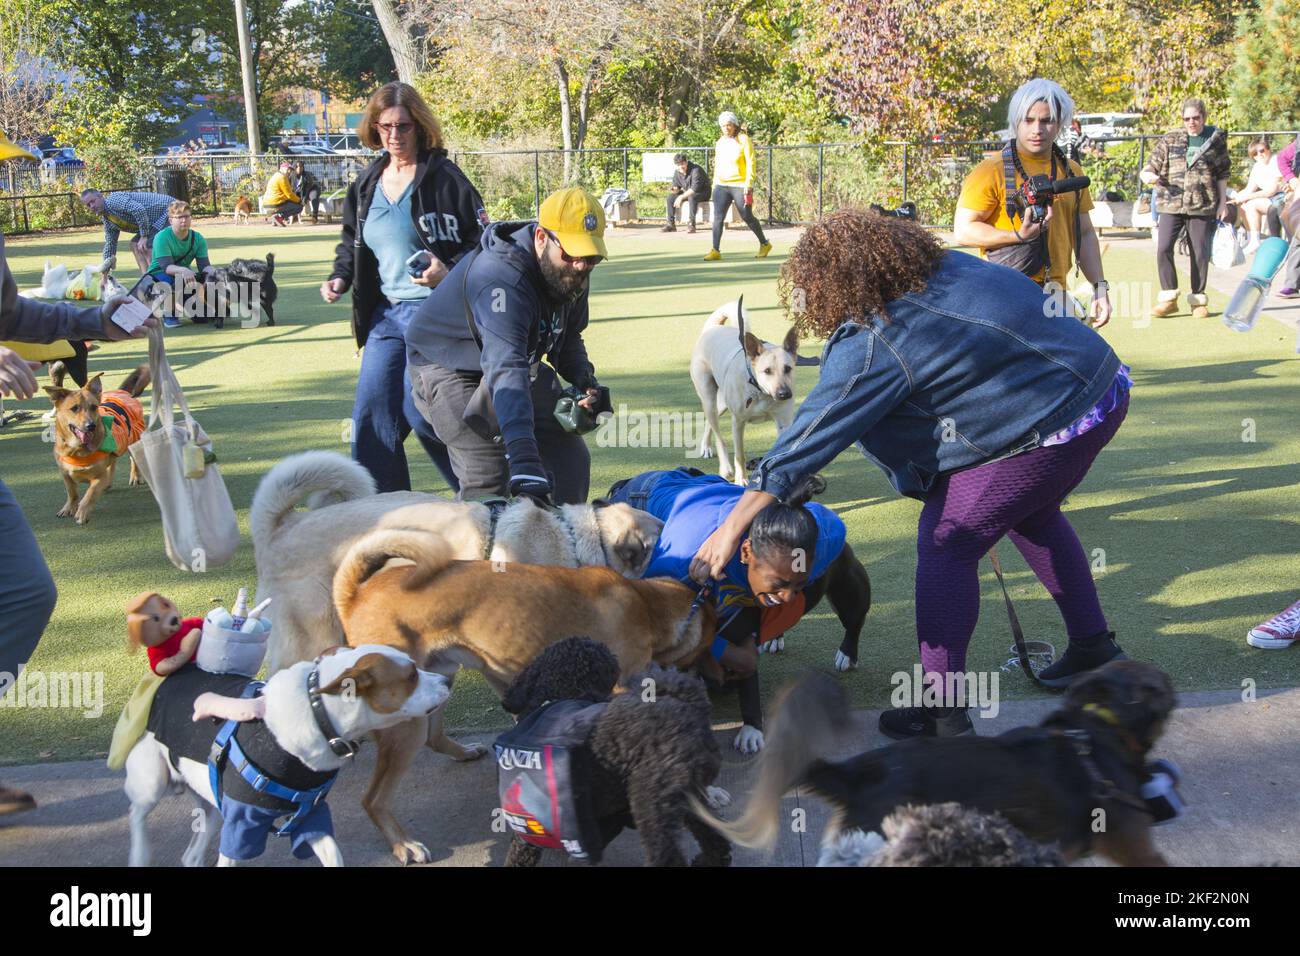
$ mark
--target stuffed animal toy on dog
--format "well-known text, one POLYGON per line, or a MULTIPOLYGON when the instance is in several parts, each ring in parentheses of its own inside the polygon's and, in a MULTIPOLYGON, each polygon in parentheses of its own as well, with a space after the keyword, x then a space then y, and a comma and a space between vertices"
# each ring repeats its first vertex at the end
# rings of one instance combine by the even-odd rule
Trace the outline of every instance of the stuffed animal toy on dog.
POLYGON ((129 651, 133 653, 140 647, 146 648, 151 671, 138 682, 122 711, 114 730, 107 763, 110 769, 122 769, 132 747, 143 736, 154 697, 163 679, 186 664, 197 655, 204 619, 200 617, 182 619, 175 604, 157 592, 144 592, 127 603, 126 608, 129 651))

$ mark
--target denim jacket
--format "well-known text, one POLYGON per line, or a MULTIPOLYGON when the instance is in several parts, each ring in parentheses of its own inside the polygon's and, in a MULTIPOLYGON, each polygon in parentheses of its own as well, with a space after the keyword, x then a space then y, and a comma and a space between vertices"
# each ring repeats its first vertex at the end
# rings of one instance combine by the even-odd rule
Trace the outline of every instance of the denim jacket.
POLYGON ((805 475, 817 472, 853 443, 881 468, 900 494, 924 500, 939 476, 1038 447, 1042 439, 1077 420, 1101 399, 1119 371, 1120 360, 1101 336, 1081 322, 1051 314, 1041 288, 1019 272, 958 252, 947 252, 921 292, 906 294, 886 304, 887 322, 875 315, 862 322, 847 321, 834 332, 823 350, 820 378, 794 419, 752 474, 747 487, 785 499, 805 475))

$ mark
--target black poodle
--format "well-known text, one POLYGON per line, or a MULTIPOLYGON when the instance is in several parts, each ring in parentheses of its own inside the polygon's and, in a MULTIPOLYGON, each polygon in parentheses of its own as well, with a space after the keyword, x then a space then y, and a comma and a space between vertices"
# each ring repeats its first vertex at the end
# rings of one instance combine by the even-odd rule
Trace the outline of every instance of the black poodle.
MULTIPOLYGON (((604 645, 585 637, 572 637, 548 647, 523 670, 504 694, 503 707, 519 718, 550 702, 565 699, 608 703, 594 722, 586 746, 586 759, 581 762, 594 816, 606 844, 627 826, 639 830, 648 866, 679 866, 687 863, 678 842, 683 825, 690 831, 701 849, 692 866, 728 866, 731 861, 730 842, 690 813, 687 796, 710 797, 723 793, 712 786, 721 768, 721 754, 710 727, 710 701, 701 679, 678 671, 655 666, 626 680, 624 692, 614 695, 620 668, 612 652, 604 645)), ((534 866, 539 862, 542 850, 515 835, 507 855, 506 866, 534 866)))

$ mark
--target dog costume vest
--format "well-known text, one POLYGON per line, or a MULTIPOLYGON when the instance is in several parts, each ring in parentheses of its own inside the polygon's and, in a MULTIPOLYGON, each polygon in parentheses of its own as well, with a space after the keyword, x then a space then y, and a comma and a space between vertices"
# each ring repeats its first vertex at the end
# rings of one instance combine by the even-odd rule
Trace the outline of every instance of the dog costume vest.
POLYGON ((87 455, 60 456, 60 460, 71 467, 81 467, 98 462, 111 455, 121 456, 142 435, 146 424, 141 403, 127 391, 111 390, 102 394, 99 407, 104 427, 104 438, 98 449, 87 455))
MULTIPOLYGON (((174 767, 182 757, 207 765, 214 740, 225 722, 219 719, 192 720, 195 698, 207 691, 238 698, 251 680, 239 674, 210 674, 191 662, 164 679, 156 692, 146 728, 167 748, 174 767)), ((220 848, 223 855, 236 860, 253 859, 264 851, 267 837, 277 819, 294 813, 298 808, 292 803, 254 789, 226 759, 220 773, 220 808, 223 819, 220 848)), ((333 779, 338 771, 315 772, 280 747, 262 719, 239 723, 234 737, 251 764, 266 777, 292 790, 307 791, 321 786, 333 779)), ((332 821, 327 803, 321 800, 303 817, 291 834, 294 856, 303 859, 313 856, 309 841, 319 835, 332 835, 332 821)))
POLYGON ((539 847, 562 849, 576 859, 597 864, 612 833, 607 838, 595 815, 589 782, 592 756, 587 746, 594 724, 609 704, 577 700, 551 701, 522 718, 514 728, 498 737, 494 744, 498 765, 500 805, 508 825, 523 841, 539 847))

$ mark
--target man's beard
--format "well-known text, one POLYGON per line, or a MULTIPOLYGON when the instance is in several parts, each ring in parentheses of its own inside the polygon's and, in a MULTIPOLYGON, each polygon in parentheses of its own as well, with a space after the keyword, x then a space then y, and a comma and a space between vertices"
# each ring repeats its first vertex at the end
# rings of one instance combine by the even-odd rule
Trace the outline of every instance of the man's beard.
POLYGON ((588 285, 588 277, 586 273, 576 273, 552 262, 548 257, 541 257, 540 265, 546 285, 551 296, 562 304, 576 301, 586 292, 588 285))

